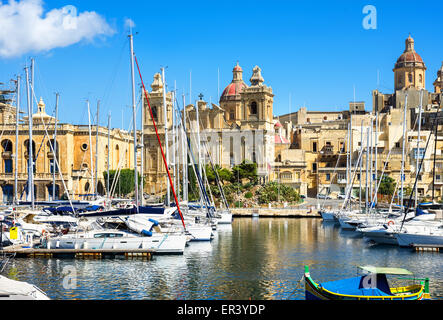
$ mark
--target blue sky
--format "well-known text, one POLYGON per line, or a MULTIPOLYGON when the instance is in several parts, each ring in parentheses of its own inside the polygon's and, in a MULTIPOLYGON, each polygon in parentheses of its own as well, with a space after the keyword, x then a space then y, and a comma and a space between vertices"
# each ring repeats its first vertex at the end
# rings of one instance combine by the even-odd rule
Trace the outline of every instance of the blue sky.
POLYGON ((135 52, 140 63, 146 87, 150 85, 154 74, 167 65, 166 77, 170 89, 176 81, 179 94, 186 93, 186 102, 189 102, 189 78, 192 70, 192 94, 194 99, 202 92, 206 101, 218 102, 217 92, 230 83, 234 66, 238 60, 244 71, 244 81, 249 84, 253 66, 260 66, 266 84, 274 90, 274 115, 290 112, 289 94, 291 98, 291 111, 297 111, 303 104, 310 110, 336 111, 346 109, 355 96, 357 101, 365 101, 368 109, 372 108, 371 92, 375 89, 388 93, 393 91, 393 69, 396 59, 403 53, 405 40, 410 32, 415 41, 416 51, 421 55, 427 66, 426 88, 433 91, 432 83, 443 60, 443 42, 441 36, 442 1, 323 1, 157 1, 45 0, 43 4, 45 12, 68 5, 76 6, 78 13, 95 10, 111 27, 115 33, 42 52, 29 52, 13 57, 0 57, 0 82, 7 82, 18 73, 22 73, 27 59, 32 56, 36 58, 36 95, 45 99, 49 115, 53 112, 56 92, 60 92, 60 118, 63 123, 88 124, 86 99, 91 100, 91 107, 94 113, 97 101, 101 100, 100 125, 106 125, 106 113, 112 112, 112 126, 128 128, 131 117, 131 88, 129 62, 129 48, 125 20, 129 18, 135 22, 135 52), (365 30, 361 24, 366 15, 362 12, 364 5, 373 5, 377 10, 377 30, 365 30), (218 70, 220 70, 220 87, 218 88, 218 70))

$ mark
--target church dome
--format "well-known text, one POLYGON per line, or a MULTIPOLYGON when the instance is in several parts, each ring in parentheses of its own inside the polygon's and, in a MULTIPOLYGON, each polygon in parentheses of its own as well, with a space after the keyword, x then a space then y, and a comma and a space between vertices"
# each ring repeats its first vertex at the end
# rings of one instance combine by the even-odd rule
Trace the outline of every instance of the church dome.
POLYGON ((243 82, 233 82, 227 86, 223 92, 223 93, 220 99, 222 100, 227 99, 234 98, 239 95, 243 90, 243 89, 247 88, 247 85, 243 82))
POLYGON ((423 60, 419 54, 415 51, 414 46, 414 40, 410 35, 406 40, 406 46, 405 50, 402 55, 398 58, 395 67, 395 69, 405 67, 415 66, 418 67, 424 67, 424 64, 423 60))
POLYGON ((240 94, 244 89, 248 87, 244 81, 243 82, 242 75, 243 71, 237 62, 237 64, 233 70, 233 79, 231 83, 225 88, 220 98, 220 102, 230 100, 236 100, 240 99, 240 94))

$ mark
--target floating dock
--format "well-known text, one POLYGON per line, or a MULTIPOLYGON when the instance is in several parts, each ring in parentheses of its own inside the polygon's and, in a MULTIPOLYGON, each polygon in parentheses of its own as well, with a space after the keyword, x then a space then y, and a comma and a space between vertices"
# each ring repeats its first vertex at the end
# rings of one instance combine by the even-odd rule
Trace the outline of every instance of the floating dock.
POLYGON ((39 257, 50 258, 77 258, 86 259, 88 258, 93 259, 114 258, 117 256, 123 256, 126 258, 136 258, 151 259, 156 250, 149 249, 52 249, 34 248, 13 247, 9 248, 5 248, 0 251, 0 254, 14 254, 18 258, 22 257, 29 258, 39 257))
POLYGON ((428 251, 437 252, 442 252, 443 250, 443 245, 437 245, 419 244, 413 244, 412 247, 413 247, 415 251, 420 252, 428 251))

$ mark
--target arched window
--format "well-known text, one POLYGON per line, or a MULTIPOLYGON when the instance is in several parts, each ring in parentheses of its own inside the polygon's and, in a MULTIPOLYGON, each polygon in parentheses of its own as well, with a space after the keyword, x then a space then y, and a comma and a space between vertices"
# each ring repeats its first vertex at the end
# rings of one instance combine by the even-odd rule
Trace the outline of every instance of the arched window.
POLYGON ((58 142, 54 142, 53 138, 52 140, 48 141, 47 143, 47 147, 49 151, 47 151, 52 153, 53 150, 56 151, 56 156, 58 160, 59 158, 60 150, 58 142), (52 149, 51 147, 52 144, 52 149))
POLYGON ((152 114, 155 121, 158 121, 158 115, 157 106, 154 106, 150 109, 152 109, 152 114))
POLYGON ((119 147, 117 144, 115 148, 116 159, 116 163, 115 167, 118 167, 120 162, 120 152, 119 147))
MULTIPOLYGON (((29 154, 29 140, 26 140, 24 143, 24 144, 26 155, 27 158, 29 154)), ((32 150, 33 156, 35 159, 36 153, 35 143, 33 140, 32 143, 32 150)))
POLYGON ((3 140, 1 144, 3 151, 3 155, 4 169, 4 173, 9 174, 13 173, 13 160, 11 159, 12 155, 12 142, 9 140, 3 140))
POLYGON ((241 140, 241 145, 242 157, 242 161, 245 161, 246 159, 246 148, 245 137, 242 137, 241 140))
POLYGON ((257 104, 255 101, 253 101, 250 106, 250 114, 253 115, 257 115, 258 111, 257 104))
POLYGON ((421 74, 419 74, 419 83, 423 83, 423 75, 421 74))
POLYGON ((411 84, 413 81, 413 74, 411 73, 408 74, 408 79, 411 84))
POLYGON ((232 168, 235 164, 234 151, 233 152, 234 148, 234 141, 233 137, 230 137, 230 164, 232 168))
POLYGON ((3 151, 4 152, 12 152, 13 146, 11 141, 9 140, 3 140, 1 144, 3 151))
POLYGON ((86 182, 85 187, 85 191, 84 189, 85 192, 89 192, 90 187, 90 183, 88 182, 86 182))

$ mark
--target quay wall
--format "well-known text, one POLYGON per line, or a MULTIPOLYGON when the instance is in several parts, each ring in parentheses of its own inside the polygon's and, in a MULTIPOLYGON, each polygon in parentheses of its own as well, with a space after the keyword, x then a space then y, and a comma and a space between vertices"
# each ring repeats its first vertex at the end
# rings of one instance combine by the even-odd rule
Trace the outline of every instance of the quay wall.
POLYGON ((253 214, 259 214, 260 217, 276 217, 299 218, 321 218, 320 214, 316 208, 256 208, 234 208, 230 209, 232 213, 234 218, 237 217, 252 217, 253 214))

